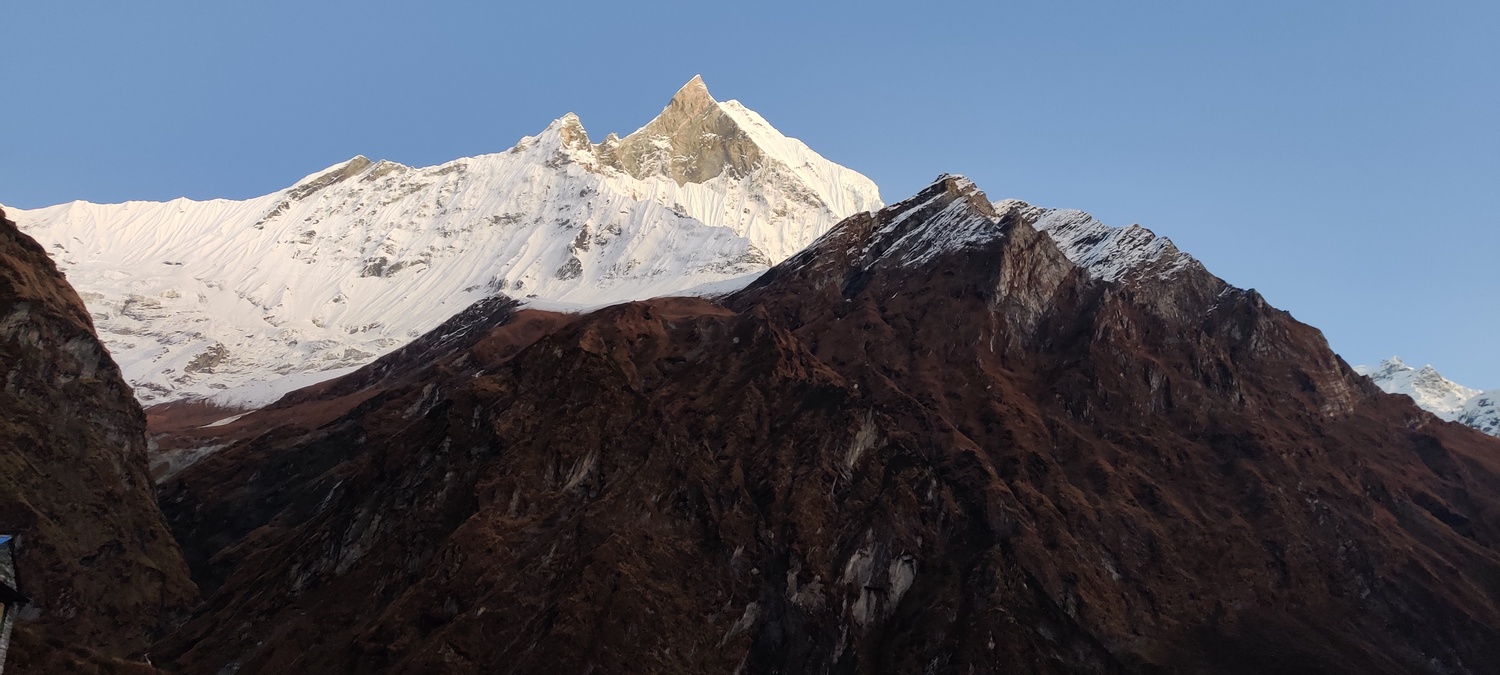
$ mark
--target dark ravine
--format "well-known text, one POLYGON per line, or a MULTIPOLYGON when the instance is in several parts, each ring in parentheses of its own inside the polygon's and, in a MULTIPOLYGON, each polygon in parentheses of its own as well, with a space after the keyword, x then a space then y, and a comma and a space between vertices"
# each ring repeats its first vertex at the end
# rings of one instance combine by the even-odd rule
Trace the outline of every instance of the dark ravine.
POLYGON ((1073 266, 1020 208, 998 211, 967 180, 946 176, 908 201, 853 218, 743 291, 719 300, 664 298, 570 316, 521 309, 501 298, 473 308, 402 351, 214 431, 226 446, 163 482, 159 498, 205 599, 188 622, 154 644, 152 658, 184 673, 799 672, 1152 672, 1485 673, 1500 659, 1500 441, 1435 418, 1379 391, 1330 351, 1320 333, 1196 266, 1109 284, 1073 266))
POLYGON ((151 672, 144 662, 151 642, 186 617, 199 599, 179 549, 166 527, 146 471, 145 416, 96 334, 84 305, 40 246, 0 213, 0 441, 0 532, 20 534, 17 564, 21 588, 33 601, 18 622, 6 672, 151 672))

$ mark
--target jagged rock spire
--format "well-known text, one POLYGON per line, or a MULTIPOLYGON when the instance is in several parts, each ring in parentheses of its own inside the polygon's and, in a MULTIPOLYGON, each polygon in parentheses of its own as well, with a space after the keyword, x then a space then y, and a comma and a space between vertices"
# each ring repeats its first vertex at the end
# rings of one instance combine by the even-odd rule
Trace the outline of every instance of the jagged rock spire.
POLYGON ((701 75, 695 75, 675 93, 668 107, 668 111, 675 107, 693 113, 699 112, 717 103, 710 93, 701 75))
POLYGON ((733 177, 743 176, 764 163, 765 152, 709 92, 701 76, 695 76, 677 91, 669 103, 655 119, 624 138, 599 144, 598 151, 601 162, 639 178, 654 175, 664 175, 679 183, 701 183, 727 173, 733 177))

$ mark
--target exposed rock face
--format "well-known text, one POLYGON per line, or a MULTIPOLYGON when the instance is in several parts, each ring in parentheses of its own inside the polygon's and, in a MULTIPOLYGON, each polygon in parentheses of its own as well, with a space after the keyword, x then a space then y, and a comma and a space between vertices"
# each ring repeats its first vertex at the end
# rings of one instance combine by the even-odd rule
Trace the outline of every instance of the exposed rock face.
POLYGON ((711 96, 701 76, 696 76, 677 92, 660 115, 645 126, 622 139, 611 137, 597 147, 601 161, 640 179, 658 175, 668 175, 679 184, 702 183, 722 175, 732 178, 747 176, 766 161, 764 152, 737 122, 711 96))
POLYGON ((208 599, 195 618, 156 647, 186 673, 241 672, 1212 672, 1483 673, 1500 659, 1500 441, 1432 417, 1380 392, 1330 352, 1320 333, 1193 265, 1110 280, 1075 265, 1019 204, 994 205, 965 178, 945 177, 914 197, 874 214, 855 215, 739 293, 722 300, 656 299, 565 318, 491 302, 350 378, 244 418, 241 439, 165 483, 162 503, 208 599))
POLYGON ((1070 209, 1047 209, 1009 198, 993 205, 1000 210, 1015 210, 1037 229, 1049 235, 1070 261, 1083 268, 1092 276, 1107 281, 1129 281, 1144 274, 1167 277, 1187 268, 1202 268, 1201 263, 1177 249, 1172 242, 1138 225, 1112 228, 1084 212, 1070 209))
POLYGON ((35 672, 45 672, 63 656, 49 654, 49 643, 84 653, 63 660, 141 656, 159 631, 186 616, 197 596, 180 552, 163 522, 146 469, 145 417, 93 330, 87 310, 42 248, 0 215, 0 441, 0 531, 21 535, 17 564, 22 589, 35 603, 23 615, 12 660, 35 672))
MULTIPOLYGON (((1065 209, 1046 209, 1011 199, 993 204, 997 210, 1015 210, 1041 231, 1049 235, 1068 259, 1086 270, 1091 277, 1130 285, 1142 277, 1169 278, 1190 269, 1200 274, 1205 271, 1197 260, 1177 249, 1170 241, 1138 225, 1110 227, 1081 211, 1065 209)), ((1374 367, 1355 365, 1355 371, 1368 377, 1384 392, 1410 396, 1416 405, 1444 420, 1457 422, 1493 436, 1500 436, 1500 391, 1485 392, 1460 385, 1445 378, 1429 365, 1419 369, 1408 366, 1395 356, 1374 367)))

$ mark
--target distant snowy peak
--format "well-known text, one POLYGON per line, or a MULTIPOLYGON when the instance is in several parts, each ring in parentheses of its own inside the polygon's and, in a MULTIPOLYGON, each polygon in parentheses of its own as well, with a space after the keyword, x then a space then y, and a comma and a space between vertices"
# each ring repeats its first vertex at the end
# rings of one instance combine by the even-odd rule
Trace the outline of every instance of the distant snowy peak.
POLYGON ((1197 260, 1177 249, 1168 238, 1158 236, 1150 230, 1135 224, 1125 227, 1115 227, 1104 224, 1083 211, 1037 207, 1017 199, 1007 199, 994 203, 997 211, 1018 210, 1039 230, 1048 234, 1072 263, 1084 268, 1095 278, 1116 282, 1147 274, 1167 278, 1187 268, 1202 266, 1197 260))
POLYGON ((1468 401, 1458 415, 1455 421, 1475 428, 1490 435, 1500 437, 1500 390, 1492 390, 1475 396, 1468 401))
POLYGON ((1477 429, 1489 435, 1500 436, 1500 390, 1483 391, 1463 386, 1445 378, 1429 364, 1419 369, 1406 364, 1396 356, 1383 361, 1376 367, 1358 366, 1354 370, 1368 377, 1387 393, 1408 395, 1420 407, 1445 420, 1457 422, 1477 429))
POLYGON ((1465 387, 1445 378, 1429 365, 1419 369, 1406 364, 1398 356, 1382 361, 1377 367, 1359 366, 1356 371, 1368 377, 1387 393, 1409 395, 1419 406, 1448 421, 1455 420, 1467 402, 1482 392, 1475 389, 1465 387))
POLYGON ((1500 425, 1500 418, 1495 417, 1495 401, 1499 392, 1484 393, 1479 390, 1463 386, 1445 378, 1429 364, 1419 369, 1406 364, 1398 356, 1382 361, 1377 367, 1357 366, 1354 370, 1368 377, 1387 393, 1408 395, 1420 407, 1447 421, 1458 421, 1493 434, 1500 425))
POLYGON ((735 102, 715 102, 700 78, 693 78, 655 119, 629 135, 592 143, 577 116, 569 113, 504 152, 463 158, 433 167, 413 167, 359 156, 309 175, 284 190, 248 200, 144 202, 104 205, 79 202, 13 213, 23 229, 45 245, 87 303, 103 338, 145 404, 203 396, 238 405, 265 403, 290 389, 361 365, 425 332, 479 299, 498 293, 558 307, 585 307, 723 286, 758 273, 799 250, 849 215, 883 206, 871 180, 823 158, 735 102))

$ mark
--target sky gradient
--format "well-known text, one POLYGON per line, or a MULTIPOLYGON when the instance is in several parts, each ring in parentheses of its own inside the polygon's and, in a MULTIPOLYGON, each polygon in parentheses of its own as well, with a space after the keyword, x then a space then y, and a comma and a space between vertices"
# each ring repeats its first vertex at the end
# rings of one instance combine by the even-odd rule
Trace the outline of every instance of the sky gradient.
POLYGON ((109 201, 261 196, 356 154, 422 166, 505 149, 568 111, 576 112, 596 142, 609 131, 629 132, 652 118, 680 85, 699 72, 719 100, 737 99, 825 156, 874 178, 888 202, 907 196, 943 172, 967 174, 994 199, 1013 197, 1046 206, 1084 209, 1113 225, 1141 224, 1171 239, 1233 285, 1256 288, 1278 307, 1325 331, 1334 349, 1356 365, 1396 354, 1474 388, 1500 388, 1500 266, 1495 245, 1500 239, 1500 42, 1500 2, 1000 2, 929 5, 866 3, 530 3, 516 7, 452 1, 207 3, 165 0, 145 3, 6 3, 0 11, 5 37, 0 62, 0 203, 31 208, 77 199, 109 201))

